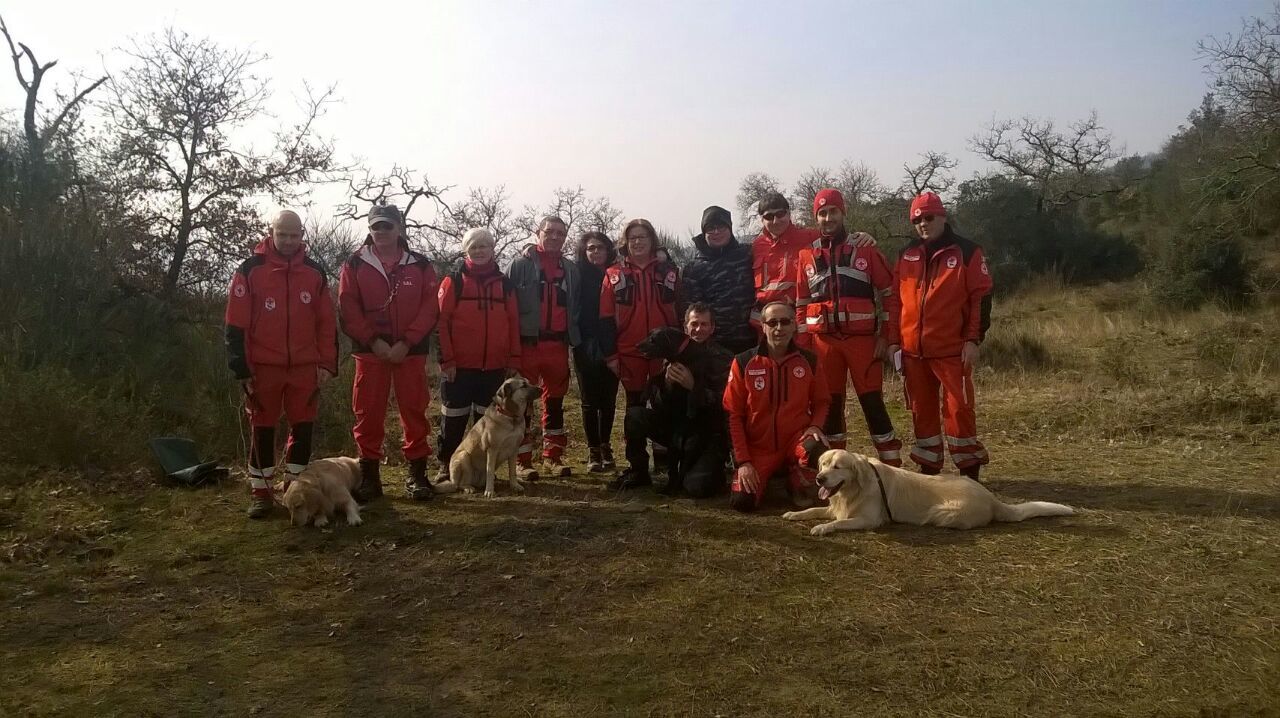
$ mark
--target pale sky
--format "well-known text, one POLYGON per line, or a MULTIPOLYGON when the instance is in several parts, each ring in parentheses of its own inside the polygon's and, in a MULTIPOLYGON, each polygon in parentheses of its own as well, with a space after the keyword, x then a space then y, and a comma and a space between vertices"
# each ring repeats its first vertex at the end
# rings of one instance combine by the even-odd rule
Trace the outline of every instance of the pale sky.
MULTIPOLYGON (((993 119, 1031 115, 1067 122, 1097 110, 1101 121, 1131 153, 1155 152, 1197 104, 1208 86, 1195 43, 1206 35, 1235 32, 1243 17, 1270 13, 1268 0, 897 2, 621 2, 549 1, 287 2, 229 0, 181 5, 143 0, 56 2, 10 4, 1 12, 11 31, 43 60, 60 59, 52 79, 69 87, 69 69, 94 74, 121 66, 114 48, 167 25, 269 54, 276 106, 285 118, 304 79, 318 87, 336 83, 341 100, 321 125, 343 154, 383 171, 395 164, 426 171, 434 182, 464 187, 505 185, 517 205, 547 203, 554 187, 581 184, 589 194, 607 196, 629 216, 644 216, 678 235, 697 228, 703 207, 716 203, 733 210, 738 183, 750 171, 766 171, 790 186, 807 167, 862 160, 895 186, 903 163, 932 148, 962 160, 962 178, 984 168, 966 142, 993 119)), ((0 77, 0 107, 15 108, 21 98, 7 69, 0 77)))

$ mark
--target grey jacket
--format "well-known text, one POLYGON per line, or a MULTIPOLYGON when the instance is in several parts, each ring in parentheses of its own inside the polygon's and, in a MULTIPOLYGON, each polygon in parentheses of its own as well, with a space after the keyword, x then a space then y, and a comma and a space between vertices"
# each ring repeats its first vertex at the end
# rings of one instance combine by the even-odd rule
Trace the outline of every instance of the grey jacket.
MULTIPOLYGON (((523 253, 512 262, 507 273, 510 280, 515 286, 519 315, 520 333, 522 340, 535 340, 539 337, 542 317, 542 301, 543 277, 535 245, 531 244, 525 247, 523 253)), ((557 294, 567 311, 567 326, 568 342, 570 346, 576 346, 582 341, 579 326, 579 314, 581 285, 577 266, 565 256, 559 260, 564 275, 557 286, 557 294)))

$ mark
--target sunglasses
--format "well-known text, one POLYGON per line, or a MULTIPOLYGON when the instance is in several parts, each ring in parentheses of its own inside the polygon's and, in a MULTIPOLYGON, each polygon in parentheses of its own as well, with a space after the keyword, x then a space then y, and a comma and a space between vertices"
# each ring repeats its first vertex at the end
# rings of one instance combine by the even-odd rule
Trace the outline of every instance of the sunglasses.
POLYGON ((607 251, 605 246, 596 244, 592 245, 590 244, 585 247, 586 252, 602 252, 607 251))
POLYGON ((767 326, 773 328, 791 326, 794 322, 792 319, 783 318, 779 319, 765 320, 763 323, 767 326))
POLYGON ((763 219, 770 221, 774 221, 783 217, 787 215, 789 211, 774 211, 772 212, 768 212, 761 215, 763 219))
POLYGON ((924 222, 931 222, 935 219, 935 215, 922 215, 911 220, 912 224, 918 224, 924 222))
POLYGON ((375 231, 388 231, 394 229, 395 225, 388 222, 377 222, 371 226, 371 229, 375 231))

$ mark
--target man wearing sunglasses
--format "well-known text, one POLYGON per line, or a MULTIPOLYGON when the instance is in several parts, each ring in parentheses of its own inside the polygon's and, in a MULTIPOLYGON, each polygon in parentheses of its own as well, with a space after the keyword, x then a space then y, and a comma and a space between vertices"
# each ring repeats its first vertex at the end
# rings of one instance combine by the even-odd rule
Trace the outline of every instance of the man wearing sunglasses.
MULTIPOLYGON (((789 203, 784 195, 774 192, 759 200, 758 211, 762 224, 762 230, 751 245, 755 291, 755 308, 750 318, 753 327, 760 329, 761 312, 768 303, 776 301, 795 303, 797 262, 800 251, 813 243, 819 236, 817 231, 796 225, 792 222, 789 203)), ((798 342, 801 346, 810 346, 802 325, 798 342)))
POLYGON ((724 408, 728 415, 732 454, 736 468, 729 502, 734 509, 745 512, 754 511, 760 504, 770 477, 784 467, 788 472, 788 489, 796 508, 806 508, 813 505, 817 459, 827 447, 822 442, 820 429, 831 405, 825 379, 813 354, 797 347, 794 341, 797 331, 796 312, 789 302, 775 301, 764 306, 761 313, 765 337, 758 348, 739 354, 733 361, 724 395, 724 408))
POLYGON ((883 400, 883 359, 888 358, 887 347, 898 343, 898 302, 889 265, 876 247, 855 245, 845 226, 845 199, 838 190, 827 188, 817 193, 812 207, 822 236, 800 254, 799 306, 808 330, 814 337, 814 347, 832 393, 832 409, 823 428, 827 442, 834 448, 846 447, 845 390, 850 378, 880 461, 893 466, 901 466, 901 447, 883 400))
POLYGON ((979 354, 978 347, 990 324, 992 280, 981 247, 954 232, 947 221, 945 208, 939 196, 927 191, 912 200, 908 215, 919 237, 904 248, 896 266, 898 292, 901 299, 901 334, 902 368, 908 404, 913 417, 915 442, 910 455, 925 474, 939 474, 943 465, 943 437, 955 465, 965 475, 978 481, 981 467, 990 460, 986 450, 977 437, 973 369, 979 354))
POLYGON ((386 411, 393 386, 403 433, 402 452, 410 467, 405 491, 413 500, 426 501, 434 495, 425 469, 432 452, 427 412, 430 400, 426 371, 430 334, 435 328, 439 312, 437 275, 428 257, 409 248, 404 232, 404 218, 396 205, 373 205, 368 214, 369 233, 363 245, 344 263, 340 276, 339 301, 343 331, 352 339, 356 371, 353 385, 354 437, 359 453, 362 482, 353 495, 361 503, 382 496, 379 463, 383 456, 386 411))

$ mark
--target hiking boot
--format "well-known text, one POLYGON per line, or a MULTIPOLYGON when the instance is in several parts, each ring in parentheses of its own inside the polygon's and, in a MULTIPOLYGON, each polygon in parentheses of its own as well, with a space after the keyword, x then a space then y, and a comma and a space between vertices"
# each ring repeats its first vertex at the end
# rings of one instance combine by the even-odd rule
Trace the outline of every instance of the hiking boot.
POLYGON ((608 485, 608 489, 615 491, 627 490, 646 487, 652 485, 652 480, 648 472, 634 468, 628 468, 612 482, 608 485))
POLYGON ((590 447, 589 452, 589 456, 588 473, 600 473, 605 471, 603 460, 603 452, 601 447, 590 447))
POLYGON ((267 517, 271 512, 273 508, 273 502, 272 495, 269 489, 264 490, 255 490, 252 495, 251 499, 251 503, 247 511, 248 518, 253 519, 259 519, 267 517))
POLYGON ((418 458, 410 460, 408 477, 406 481, 406 493, 413 501, 430 501, 434 496, 434 490, 427 478, 426 466, 427 458, 418 458))
POLYGON ((980 464, 961 470, 961 473, 968 478, 980 483, 986 483, 980 476, 981 464, 980 464))
POLYGON ((361 483, 352 494, 358 503, 366 503, 383 496, 383 489, 380 477, 380 465, 378 459, 362 459, 358 460, 361 473, 361 483))
POLYGON ((572 475, 571 467, 567 465, 559 458, 549 458, 544 461, 544 465, 548 468, 549 477, 568 477, 572 475))
POLYGON ((611 445, 606 444, 600 448, 601 452, 602 466, 602 471, 606 472, 615 470, 617 467, 614 458, 611 445))
POLYGON ((532 465, 531 461, 518 461, 517 473, 518 478, 525 481, 536 481, 540 478, 537 469, 532 465))

